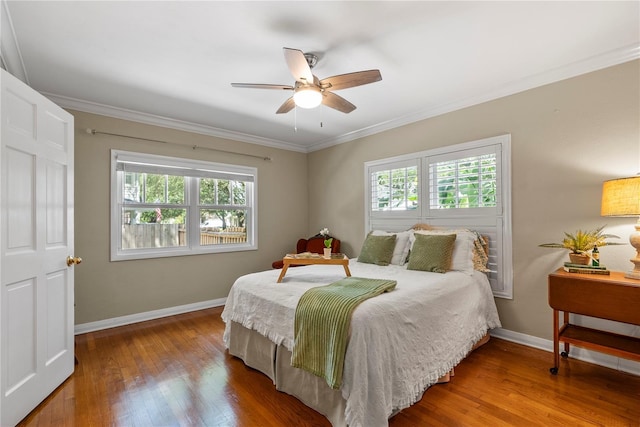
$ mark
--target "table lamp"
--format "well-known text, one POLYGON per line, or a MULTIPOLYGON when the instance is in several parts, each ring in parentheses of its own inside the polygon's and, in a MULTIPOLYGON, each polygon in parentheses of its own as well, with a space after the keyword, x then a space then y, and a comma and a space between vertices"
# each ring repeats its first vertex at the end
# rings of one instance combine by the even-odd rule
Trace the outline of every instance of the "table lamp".
POLYGON ((629 239, 631 244, 636 250, 636 257, 630 260, 635 265, 634 269, 626 273, 624 277, 640 280, 640 176, 622 178, 605 181, 603 185, 601 209, 601 216, 639 217, 635 227, 636 232, 631 234, 629 239))

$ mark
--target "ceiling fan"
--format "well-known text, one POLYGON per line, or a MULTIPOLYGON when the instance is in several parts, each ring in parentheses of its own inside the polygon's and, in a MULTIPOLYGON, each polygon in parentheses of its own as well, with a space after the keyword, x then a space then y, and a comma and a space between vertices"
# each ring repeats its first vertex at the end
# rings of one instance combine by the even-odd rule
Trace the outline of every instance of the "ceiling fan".
POLYGON ((273 84, 231 83, 232 87, 247 88, 289 90, 293 91, 293 96, 286 100, 275 113, 280 114, 289 112, 296 106, 303 108, 313 108, 321 104, 345 113, 349 113, 357 107, 332 91, 359 86, 380 81, 382 78, 379 70, 369 70, 338 75, 319 80, 311 71, 317 62, 318 58, 314 53, 304 53, 300 50, 288 48, 283 48, 286 63, 290 71, 296 80, 294 86, 273 84))

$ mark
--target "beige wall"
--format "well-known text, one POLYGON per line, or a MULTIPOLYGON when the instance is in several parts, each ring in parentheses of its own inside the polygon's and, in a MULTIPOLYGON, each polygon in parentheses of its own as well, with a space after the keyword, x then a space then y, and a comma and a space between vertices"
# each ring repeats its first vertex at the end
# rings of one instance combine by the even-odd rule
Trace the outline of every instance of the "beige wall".
POLYGON ((83 258, 83 263, 75 268, 75 284, 76 324, 80 324, 170 307, 224 298, 236 278, 243 274, 271 268, 271 262, 294 248, 295 242, 308 230, 307 155, 299 153, 216 138, 72 111, 75 118, 75 254, 83 258), (258 251, 187 256, 146 260, 110 262, 109 231, 110 187, 110 152, 111 148, 257 167, 258 171, 258 251), (179 143, 184 145, 165 144, 101 135, 92 136, 86 133, 87 128, 103 131, 179 143), (207 150, 192 150, 193 145, 271 156, 272 161, 207 150))
MULTIPOLYGON (((541 248, 537 244, 559 241, 565 231, 608 225, 605 231, 620 235, 624 243, 633 229, 633 220, 618 218, 602 218, 599 214, 602 182, 606 179, 634 175, 640 171, 640 60, 620 65, 440 116, 309 154, 309 233, 327 226, 343 243, 343 251, 352 256, 357 255, 364 238, 364 162, 507 133, 512 135, 512 185, 514 288, 513 300, 496 299, 504 329, 548 339, 552 338, 552 316, 547 304, 546 275, 567 259, 566 251, 541 248)), ((630 246, 609 246, 601 249, 601 261, 611 269, 626 270, 632 266, 626 261, 635 253, 630 246)))
MULTIPOLYGON (((631 220, 599 217, 599 202, 602 180, 636 174, 640 169, 640 61, 635 61, 436 117, 306 155, 73 111, 76 125, 75 211, 76 253, 85 260, 76 270, 76 324, 226 297, 234 279, 243 274, 270 268, 272 261, 291 249, 298 237, 313 234, 325 226, 342 241, 342 250, 350 256, 357 256, 364 237, 364 162, 507 133, 512 135, 512 185, 514 284, 514 300, 496 300, 504 328, 547 339, 551 339, 551 313, 546 300, 546 275, 566 259, 565 251, 539 248, 537 244, 559 240, 563 232, 607 224, 607 231, 627 239, 633 228, 631 220), (115 148, 258 167, 259 250, 255 251, 133 261, 109 262, 109 150, 115 148), (185 147, 85 133, 86 128, 177 142, 185 147), (206 150, 191 150, 194 145, 272 156, 272 162, 206 150)), ((629 269, 632 250, 631 246, 602 247, 601 261, 613 269, 629 269)))

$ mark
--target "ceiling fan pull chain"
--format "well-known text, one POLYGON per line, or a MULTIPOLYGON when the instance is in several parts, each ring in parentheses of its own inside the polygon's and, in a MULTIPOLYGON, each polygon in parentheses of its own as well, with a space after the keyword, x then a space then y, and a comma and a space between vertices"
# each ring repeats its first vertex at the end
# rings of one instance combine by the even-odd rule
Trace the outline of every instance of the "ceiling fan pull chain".
POLYGON ((298 133, 297 132, 297 106, 294 106, 294 132, 298 133))

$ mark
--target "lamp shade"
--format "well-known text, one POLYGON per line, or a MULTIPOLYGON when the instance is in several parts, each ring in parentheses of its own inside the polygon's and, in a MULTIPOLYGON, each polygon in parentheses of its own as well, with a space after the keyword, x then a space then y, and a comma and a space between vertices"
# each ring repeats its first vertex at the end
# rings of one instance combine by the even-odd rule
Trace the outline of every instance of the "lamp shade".
POLYGON ((320 105, 322 101, 322 94, 319 88, 314 86, 306 86, 297 88, 293 96, 295 104, 299 107, 304 108, 314 108, 320 105))
POLYGON ((622 178, 605 181, 603 184, 601 210, 601 216, 640 216, 640 176, 622 178))

